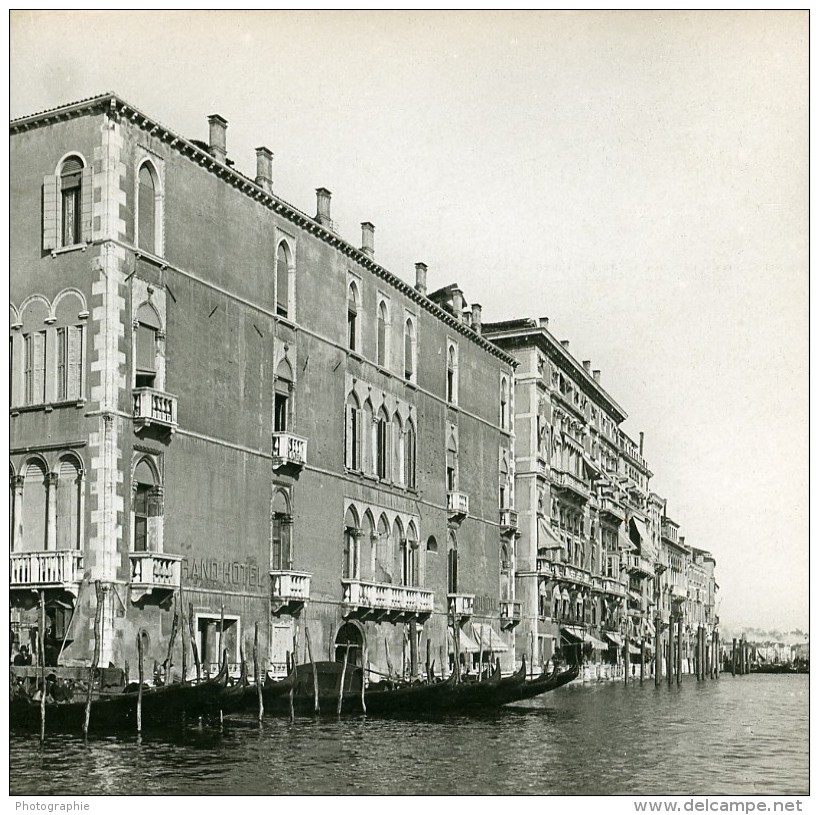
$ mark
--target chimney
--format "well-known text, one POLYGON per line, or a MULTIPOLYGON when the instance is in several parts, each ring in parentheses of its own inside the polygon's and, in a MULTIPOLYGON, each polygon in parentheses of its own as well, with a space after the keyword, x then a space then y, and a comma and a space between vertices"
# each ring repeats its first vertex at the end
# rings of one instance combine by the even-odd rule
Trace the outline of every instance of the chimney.
POLYGON ((639 453, 641 457, 643 454, 644 436, 644 432, 640 430, 639 435, 639 453))
POLYGON ((213 157, 222 163, 226 163, 226 133, 228 122, 221 116, 217 114, 213 114, 208 117, 209 129, 209 151, 213 157))
POLYGON ((568 351, 570 343, 569 340, 561 340, 560 343, 564 350, 568 351))
POLYGON ((541 317, 538 319, 538 323, 541 328, 548 329, 549 322, 549 318, 547 317, 541 317))
POLYGON ((362 240, 361 250, 371 259, 374 255, 374 225, 370 222, 361 222, 362 240))
POLYGON ((595 382, 595 383, 599 384, 600 383, 600 379, 601 371, 598 369, 596 369, 592 371, 592 375, 595 382))
POLYGON ((582 363, 584 370, 586 373, 590 373, 591 370, 590 365, 591 367, 591 362, 590 360, 586 360, 582 362, 582 363))
POLYGON ((332 229, 333 225, 330 213, 331 199, 332 193, 327 189, 322 187, 316 189, 317 205, 317 213, 314 219, 322 225, 332 229))
POLYGON ((457 287, 452 290, 452 303, 453 313, 456 319, 461 320, 463 319, 463 307, 464 305, 463 292, 457 287))
POLYGON ((477 334, 481 334, 482 305, 473 302, 472 306, 471 321, 471 327, 477 334))
POLYGON ((272 166, 273 154, 267 147, 258 147, 256 150, 256 176, 255 180, 256 184, 260 186, 268 193, 272 193, 272 166))
POLYGON ((427 274, 428 268, 426 264, 422 262, 415 263, 416 279, 415 288, 421 295, 426 295, 427 291, 427 274))

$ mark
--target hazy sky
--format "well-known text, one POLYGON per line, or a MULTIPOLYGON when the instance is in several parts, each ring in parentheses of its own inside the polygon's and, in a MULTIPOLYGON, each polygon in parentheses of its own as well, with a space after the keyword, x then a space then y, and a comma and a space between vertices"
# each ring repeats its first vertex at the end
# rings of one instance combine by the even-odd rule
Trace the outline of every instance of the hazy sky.
POLYGON ((297 207, 313 215, 316 186, 333 190, 333 215, 344 237, 359 245, 361 220, 375 223, 376 258, 411 283, 415 261, 428 262, 430 290, 458 280, 469 302, 482 302, 485 320, 548 315, 553 332, 602 372, 602 383, 630 415, 624 427, 634 438, 643 429, 653 489, 668 499, 669 515, 680 523, 688 543, 713 551, 717 559, 723 623, 787 629, 808 624, 808 21, 807 12, 518 12, 514 13, 14 12, 11 16, 11 117, 15 117, 111 90, 183 136, 207 140, 206 115, 217 112, 229 120, 228 153, 242 172, 255 176, 255 147, 265 145, 274 151, 274 191, 297 207))

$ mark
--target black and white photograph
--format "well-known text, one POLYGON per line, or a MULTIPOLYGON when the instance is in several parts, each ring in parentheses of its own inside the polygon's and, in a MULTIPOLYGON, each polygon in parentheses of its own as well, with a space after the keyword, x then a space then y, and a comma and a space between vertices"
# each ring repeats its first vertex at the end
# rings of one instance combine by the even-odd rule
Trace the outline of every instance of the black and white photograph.
POLYGON ((9 15, 9 739, 9 809, 100 812, 109 805, 182 812, 191 807, 302 805, 245 798, 333 796, 344 811, 374 811, 374 796, 407 797, 399 806, 451 807, 457 797, 527 796, 535 806, 601 804, 620 812, 798 812, 809 798, 809 11, 10 10, 9 15))

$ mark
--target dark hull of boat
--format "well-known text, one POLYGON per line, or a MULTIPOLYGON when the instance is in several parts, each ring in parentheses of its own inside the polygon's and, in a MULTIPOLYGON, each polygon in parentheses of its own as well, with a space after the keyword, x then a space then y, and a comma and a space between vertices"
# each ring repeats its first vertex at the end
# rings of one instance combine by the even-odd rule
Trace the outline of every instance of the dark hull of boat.
MULTIPOLYGON (((212 680, 196 685, 173 685, 143 690, 141 718, 143 729, 172 725, 184 716, 197 717, 218 711, 218 698, 224 687, 223 681, 212 680)), ((103 695, 92 699, 89 726, 94 731, 136 730, 138 692, 131 691, 103 695)), ((46 704, 45 717, 46 729, 50 731, 69 732, 82 732, 84 726, 86 701, 76 700, 71 702, 46 704)), ((39 729, 41 725, 41 703, 24 698, 18 698, 10 700, 10 726, 15 729, 39 729)))

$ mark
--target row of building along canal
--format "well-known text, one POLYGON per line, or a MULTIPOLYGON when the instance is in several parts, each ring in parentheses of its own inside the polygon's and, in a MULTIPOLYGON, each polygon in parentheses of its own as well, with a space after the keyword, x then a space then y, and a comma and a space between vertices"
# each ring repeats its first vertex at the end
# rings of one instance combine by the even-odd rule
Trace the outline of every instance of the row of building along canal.
POLYGON ((177 134, 112 93, 11 121, 10 494, 11 660, 18 692, 36 696, 48 675, 66 693, 102 701, 133 682, 147 705, 158 688, 253 687, 298 680, 300 693, 323 697, 322 677, 346 693, 408 682, 509 687, 523 664, 526 683, 575 668, 580 681, 713 672, 728 648, 720 641, 714 555, 685 538, 664 497, 652 491, 643 438, 627 434, 614 371, 604 376, 552 334, 546 317, 484 322, 480 303, 467 301, 457 283, 428 288, 431 270, 417 262, 412 284, 376 261, 374 224, 362 222, 360 243, 343 238, 331 216, 331 191, 318 187, 313 216, 278 197, 271 148, 257 148, 255 178, 241 174, 228 156, 226 119, 210 115, 207 142, 177 134))

